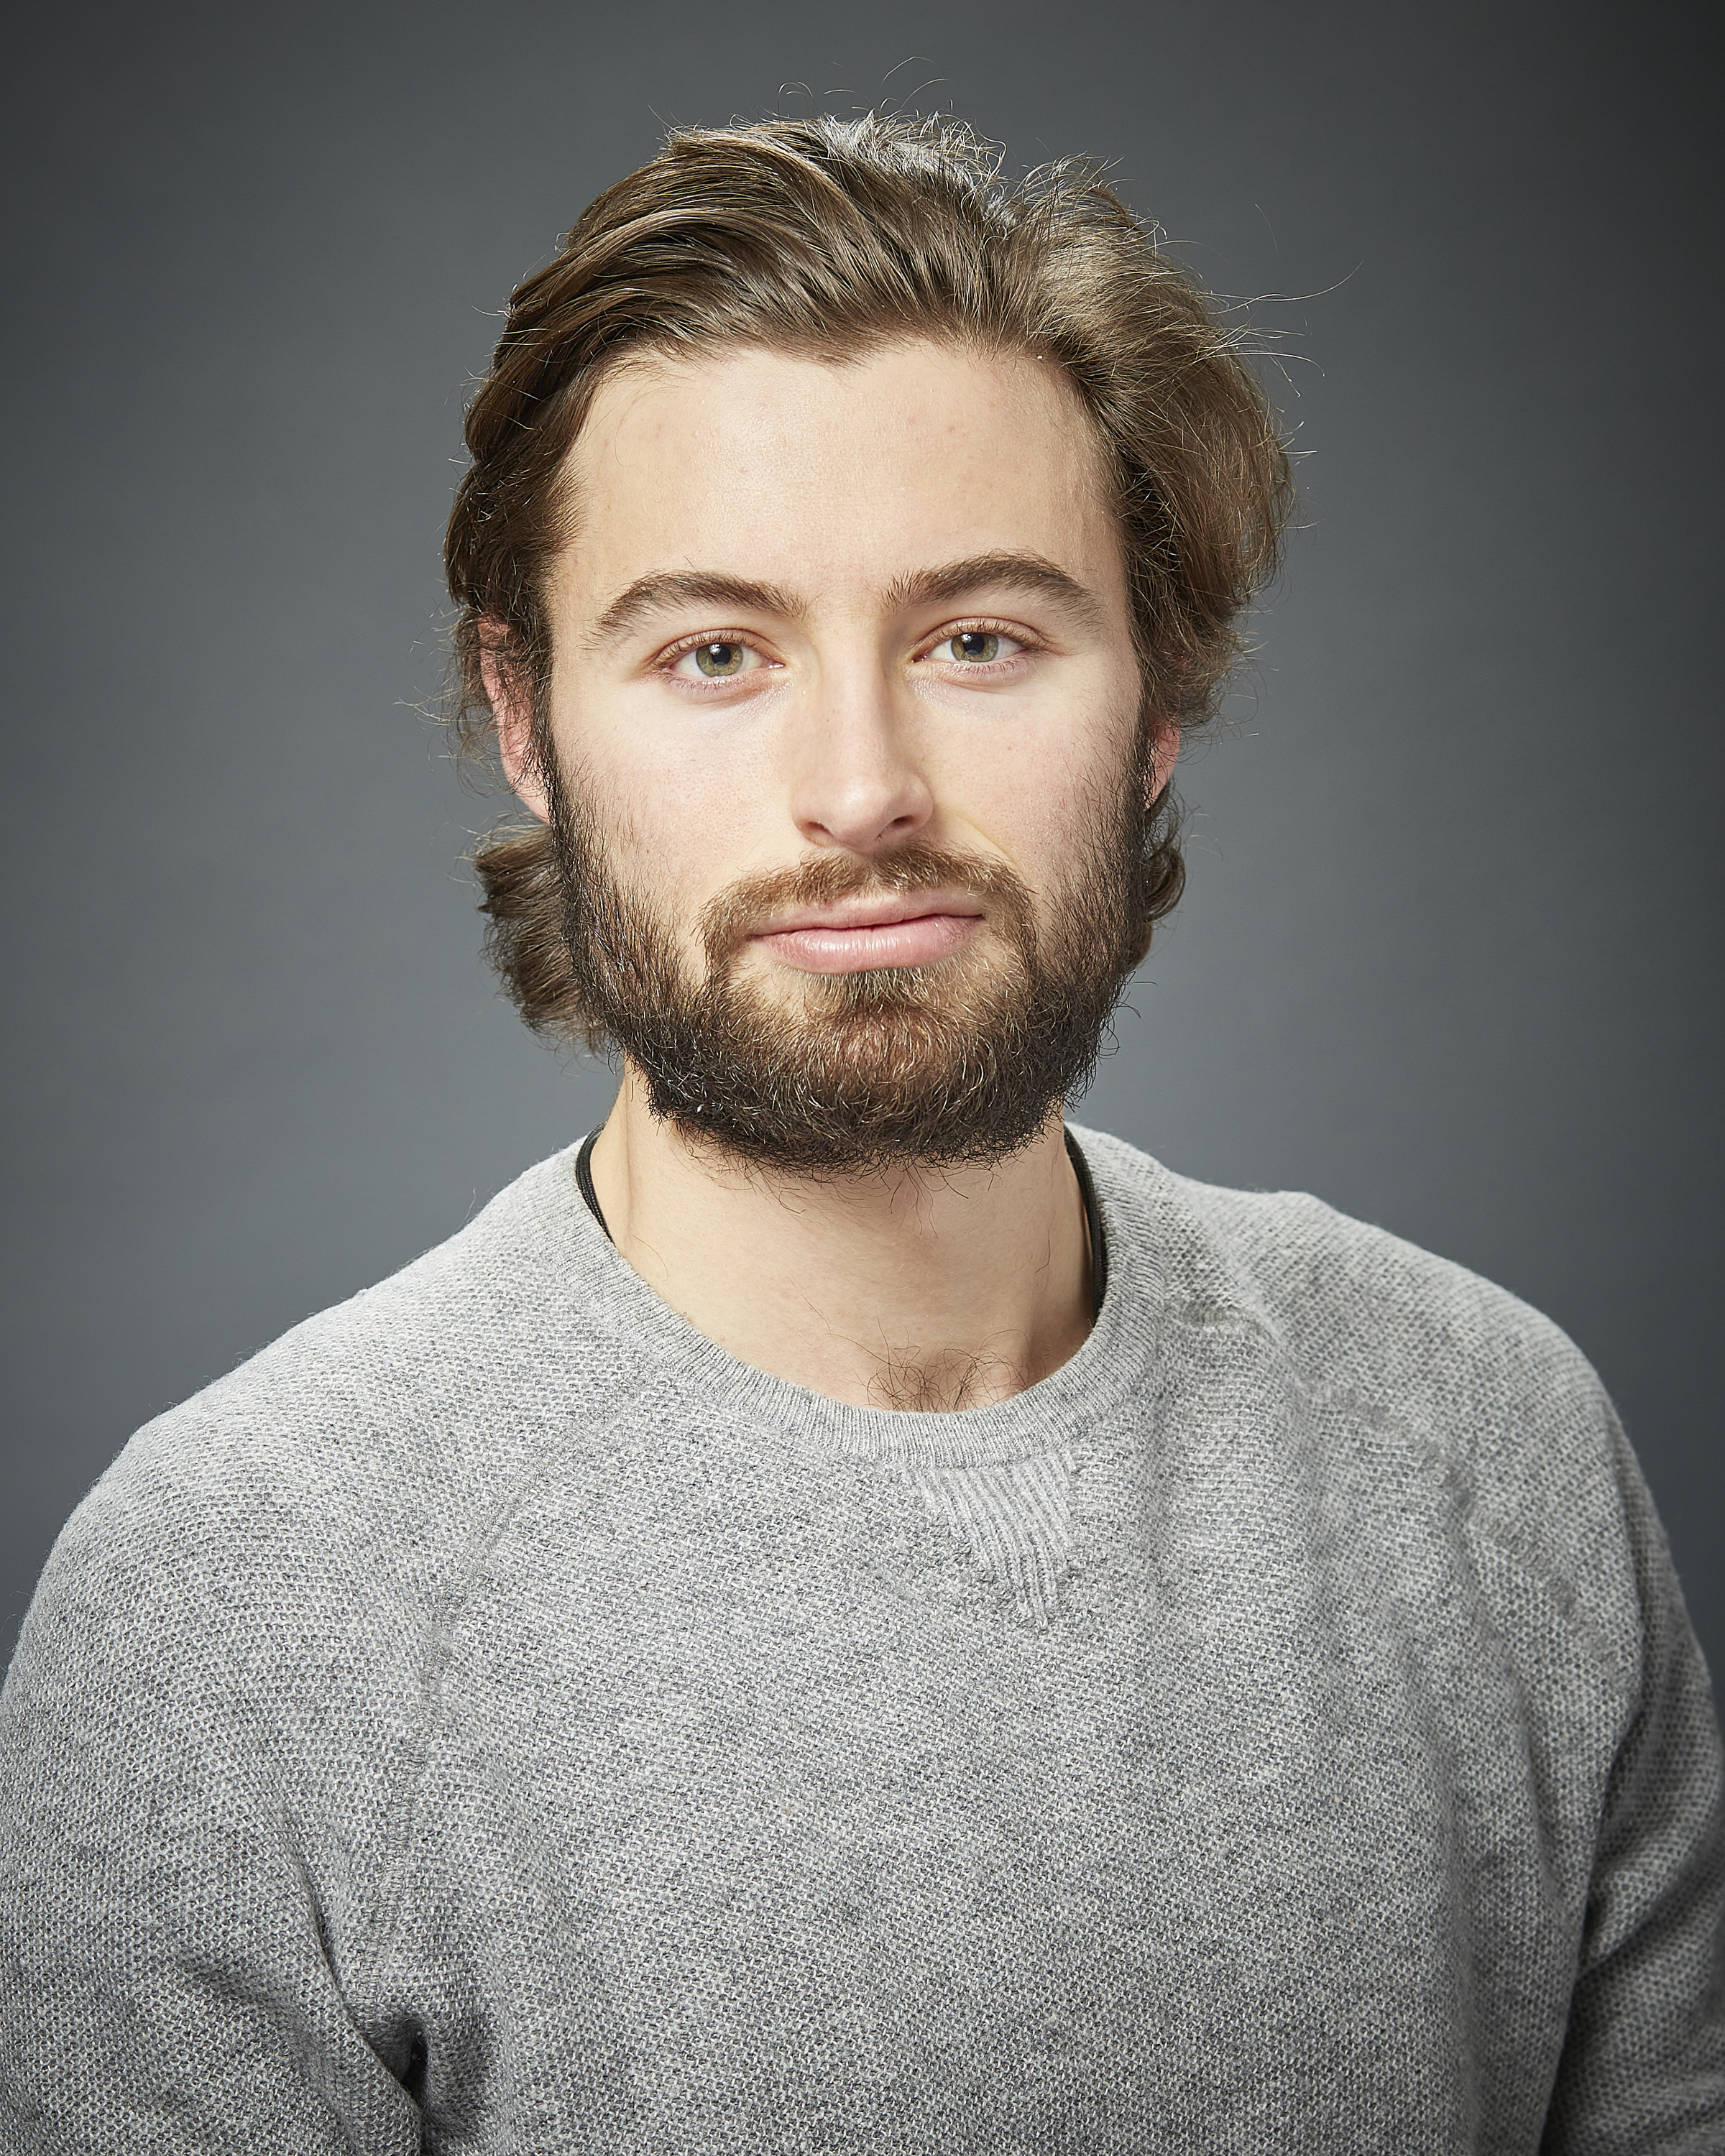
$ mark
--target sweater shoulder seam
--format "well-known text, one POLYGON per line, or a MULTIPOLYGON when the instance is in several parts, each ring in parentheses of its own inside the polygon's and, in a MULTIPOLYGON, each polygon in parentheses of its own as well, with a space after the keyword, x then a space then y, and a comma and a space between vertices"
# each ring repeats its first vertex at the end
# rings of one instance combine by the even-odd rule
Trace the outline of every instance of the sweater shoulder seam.
MULTIPOLYGON (((507 1489, 495 1499, 470 1531, 434 1604, 418 1665, 418 1695, 407 1717, 408 1734, 403 1757, 393 1773, 384 1806, 384 1870, 372 1930, 374 1969, 386 1962, 402 1937, 403 1913, 401 1903, 418 1824, 418 1798, 435 1749, 445 1678, 455 1660, 459 1625, 495 1553, 505 1539, 536 1484, 545 1477, 556 1455, 555 1441, 547 1439, 507 1489)), ((661 1369, 652 1372, 629 1391, 593 1434, 603 1440, 654 1391, 663 1387, 672 1373, 661 1369)))

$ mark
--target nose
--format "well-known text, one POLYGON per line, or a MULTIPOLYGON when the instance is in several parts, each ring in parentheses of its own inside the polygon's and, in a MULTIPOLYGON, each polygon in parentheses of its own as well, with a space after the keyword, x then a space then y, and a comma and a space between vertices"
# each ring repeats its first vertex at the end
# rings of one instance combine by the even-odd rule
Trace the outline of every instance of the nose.
POLYGON ((797 717, 790 754, 791 811, 800 835, 810 845, 866 855, 907 842, 926 826, 934 813, 934 796, 920 761, 911 714, 901 710, 890 679, 876 667, 857 667, 823 680, 797 717))

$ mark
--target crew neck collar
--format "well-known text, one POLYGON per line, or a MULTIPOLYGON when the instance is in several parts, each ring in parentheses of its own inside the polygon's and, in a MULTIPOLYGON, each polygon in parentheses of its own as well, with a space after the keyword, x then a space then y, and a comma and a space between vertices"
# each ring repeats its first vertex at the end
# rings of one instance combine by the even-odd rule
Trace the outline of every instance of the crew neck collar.
POLYGON ((740 1360, 677 1313, 622 1258, 585 1201, 577 1178, 579 1143, 544 1162, 533 1178, 542 1224, 554 1260, 588 1317, 603 1312, 663 1368, 663 1378, 815 1453, 926 1465, 983 1465, 1033 1456, 1067 1445, 1112 1412, 1153 1362, 1159 1301, 1144 1276, 1141 1209, 1111 1156, 1118 1142, 1081 1128, 1074 1132, 1088 1167, 1098 1229, 1109 1260, 1107 1290, 1092 1328, 1074 1355, 1032 1388, 985 1407, 942 1412, 870 1409, 841 1401, 740 1360))

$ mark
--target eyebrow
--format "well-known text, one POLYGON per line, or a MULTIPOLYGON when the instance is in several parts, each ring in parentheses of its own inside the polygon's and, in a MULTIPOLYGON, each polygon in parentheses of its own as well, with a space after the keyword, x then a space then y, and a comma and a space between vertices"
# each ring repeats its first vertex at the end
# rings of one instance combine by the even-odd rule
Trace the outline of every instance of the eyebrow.
POLYGON ((1086 626, 1094 629, 1103 625, 1103 609, 1095 593, 1047 558, 1034 552, 992 552, 896 579, 886 594, 889 605, 904 608, 948 602, 984 588, 1005 588, 1053 598, 1086 626))
MULTIPOLYGON (((887 605, 899 610, 948 602, 983 588, 1006 588, 1052 598, 1087 628, 1101 627, 1104 612, 1096 595, 1056 564, 1034 553, 1001 550, 909 573, 892 582, 884 594, 887 605)), ((636 580, 614 599, 594 624, 586 641, 595 650, 615 644, 654 613, 691 605, 768 614, 801 623, 809 612, 807 602, 768 583, 714 572, 654 572, 636 580)))
POLYGON ((793 620, 801 620, 807 611, 803 603, 770 584, 714 572, 691 572, 652 573, 638 579, 611 602, 586 639, 591 649, 601 649, 618 643, 650 615, 680 606, 696 605, 729 611, 763 613, 793 620))

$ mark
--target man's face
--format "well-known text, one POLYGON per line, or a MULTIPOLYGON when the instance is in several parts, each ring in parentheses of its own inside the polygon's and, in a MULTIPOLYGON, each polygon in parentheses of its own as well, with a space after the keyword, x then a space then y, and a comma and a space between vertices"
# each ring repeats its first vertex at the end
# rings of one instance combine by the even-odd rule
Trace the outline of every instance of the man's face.
POLYGON ((569 459, 574 529, 551 589, 550 785, 521 790, 552 820, 569 880, 566 927, 582 991, 647 1082, 655 1110, 747 1157, 812 1172, 997 1158, 1033 1137, 1088 1064, 1143 936, 1137 878, 1156 733, 1143 724, 1122 563, 1089 425, 1071 388, 1052 365, 913 343, 841 366, 760 352, 624 369, 603 385, 569 459))

